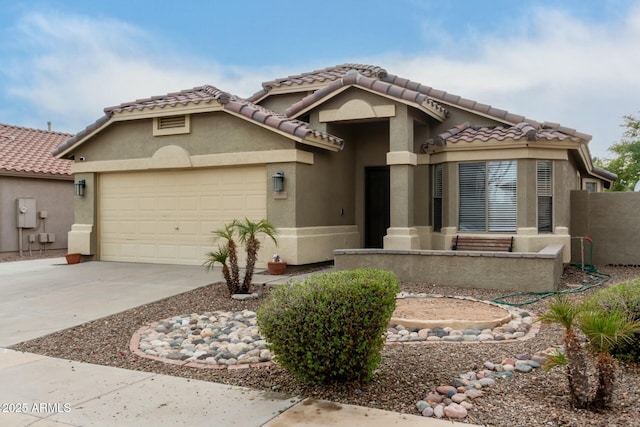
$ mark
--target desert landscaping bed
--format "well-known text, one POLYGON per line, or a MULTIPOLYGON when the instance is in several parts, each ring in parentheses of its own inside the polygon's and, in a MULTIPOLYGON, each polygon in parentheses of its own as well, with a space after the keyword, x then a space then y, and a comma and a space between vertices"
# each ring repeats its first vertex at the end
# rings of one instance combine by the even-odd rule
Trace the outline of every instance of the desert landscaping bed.
MULTIPOLYGON (((224 283, 218 283, 139 307, 63 331, 13 346, 12 349, 84 362, 249 387, 256 389, 359 405, 418 415, 415 403, 437 387, 466 372, 479 369, 486 361, 499 362, 505 358, 523 354, 532 354, 561 343, 562 331, 558 326, 543 325, 534 338, 523 341, 504 343, 450 343, 399 345, 386 345, 376 377, 368 384, 340 384, 328 386, 308 386, 298 381, 277 365, 265 368, 219 370, 184 367, 138 357, 128 349, 131 337, 143 325, 172 316, 216 310, 256 310, 261 300, 236 301, 229 298, 224 283)), ((561 368, 546 373, 541 368, 527 373, 516 373, 515 377, 499 380, 477 399, 464 422, 490 426, 640 426, 640 368, 636 365, 622 365, 613 410, 600 413, 573 410, 570 405, 565 374, 561 368)), ((497 290, 455 288, 422 283, 403 283, 401 288, 404 292, 467 296, 482 300, 490 300, 504 293, 497 290)), ((640 275, 639 268, 607 267, 599 270, 612 275, 612 279, 606 286, 640 275)), ((563 275, 563 287, 579 285, 586 276, 572 267, 563 275)), ((543 300, 526 306, 526 310, 537 316, 546 310, 548 301, 543 300)), ((599 288, 572 295, 580 300, 599 288)))

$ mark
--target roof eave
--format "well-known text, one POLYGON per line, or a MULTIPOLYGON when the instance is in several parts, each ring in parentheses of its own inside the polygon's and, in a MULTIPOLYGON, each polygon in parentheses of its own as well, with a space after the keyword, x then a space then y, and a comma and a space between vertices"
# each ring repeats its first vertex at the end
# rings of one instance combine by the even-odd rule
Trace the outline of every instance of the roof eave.
POLYGON ((324 138, 319 138, 312 135, 308 135, 304 137, 300 137, 268 125, 254 120, 240 113, 226 109, 221 110, 240 119, 247 121, 292 140, 301 143, 333 151, 338 151, 342 149, 342 144, 334 144, 325 140, 324 138))
POLYGON ((25 178, 44 179, 71 181, 74 179, 73 174, 59 174, 49 173, 30 171, 19 171, 3 169, 0 169, 0 176, 5 176, 25 178))
POLYGON ((74 136, 54 150, 52 154, 58 159, 63 159, 71 152, 109 125, 112 121, 112 114, 106 114, 95 122, 74 136), (81 135, 82 136, 76 140, 73 140, 81 135), (87 133, 83 135, 83 131, 87 133))

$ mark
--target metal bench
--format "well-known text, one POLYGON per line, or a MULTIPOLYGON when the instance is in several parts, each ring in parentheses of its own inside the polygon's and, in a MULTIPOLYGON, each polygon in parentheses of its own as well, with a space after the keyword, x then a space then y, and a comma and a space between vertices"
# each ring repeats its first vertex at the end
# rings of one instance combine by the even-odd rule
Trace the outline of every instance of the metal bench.
POLYGON ((513 236, 509 237, 481 237, 463 236, 457 235, 453 241, 452 250, 463 251, 488 251, 513 252, 513 236))

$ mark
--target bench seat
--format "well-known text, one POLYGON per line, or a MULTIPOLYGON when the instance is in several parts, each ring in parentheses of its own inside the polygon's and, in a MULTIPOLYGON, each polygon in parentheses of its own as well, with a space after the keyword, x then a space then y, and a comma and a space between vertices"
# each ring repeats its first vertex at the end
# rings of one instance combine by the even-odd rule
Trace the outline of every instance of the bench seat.
POLYGON ((463 251, 488 251, 513 252, 513 236, 509 237, 483 237, 463 236, 457 235, 453 241, 452 250, 463 251))

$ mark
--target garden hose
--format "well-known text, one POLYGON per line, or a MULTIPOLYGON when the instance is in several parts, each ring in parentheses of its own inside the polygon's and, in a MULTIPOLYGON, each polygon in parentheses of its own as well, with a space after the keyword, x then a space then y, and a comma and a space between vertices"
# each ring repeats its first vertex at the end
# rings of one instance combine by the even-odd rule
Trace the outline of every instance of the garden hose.
MULTIPOLYGON (((572 263, 570 265, 580 269, 590 275, 591 279, 583 283, 580 287, 558 291, 518 292, 503 295, 495 298, 491 301, 498 304, 512 306, 522 306, 532 304, 550 296, 583 292, 589 289, 602 285, 611 279, 610 275, 598 271, 596 266, 592 264, 580 264, 572 263), (520 299, 525 298, 530 298, 522 302, 506 302, 508 298, 520 299)), ((590 237, 585 238, 590 244, 590 260, 592 263, 593 255, 593 243, 590 237)))
POLYGON ((597 271, 597 268, 593 265, 587 265, 583 266, 579 264, 570 264, 589 273, 592 277, 590 280, 584 283, 579 287, 572 289, 567 289, 560 291, 517 292, 495 297, 492 301, 499 304, 513 306, 522 306, 534 303, 550 296, 583 292, 594 287, 600 286, 610 280, 611 276, 608 274, 597 271), (507 302, 506 299, 511 298, 522 298, 524 297, 529 297, 531 298, 523 302, 507 302))

